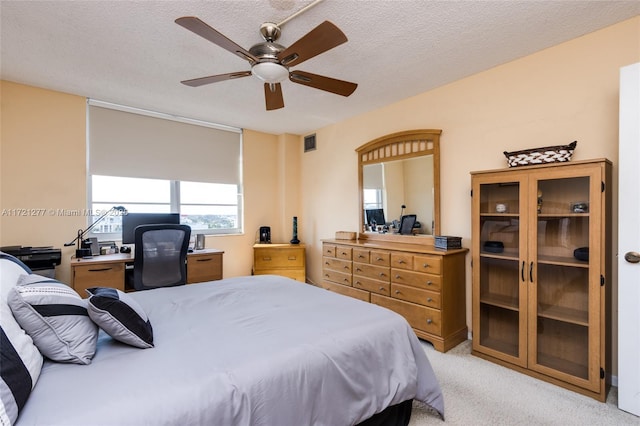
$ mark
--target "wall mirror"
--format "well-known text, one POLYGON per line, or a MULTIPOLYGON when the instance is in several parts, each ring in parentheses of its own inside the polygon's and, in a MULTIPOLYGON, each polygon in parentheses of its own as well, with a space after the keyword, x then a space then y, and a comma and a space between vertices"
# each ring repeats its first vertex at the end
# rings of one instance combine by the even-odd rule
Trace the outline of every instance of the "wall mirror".
POLYGON ((439 141, 441 130, 415 130, 396 133, 373 140, 357 148, 359 171, 360 216, 359 223, 362 238, 391 240, 404 242, 431 243, 434 235, 440 234, 439 152, 439 141), (416 222, 411 229, 400 232, 401 217, 414 214, 416 222))

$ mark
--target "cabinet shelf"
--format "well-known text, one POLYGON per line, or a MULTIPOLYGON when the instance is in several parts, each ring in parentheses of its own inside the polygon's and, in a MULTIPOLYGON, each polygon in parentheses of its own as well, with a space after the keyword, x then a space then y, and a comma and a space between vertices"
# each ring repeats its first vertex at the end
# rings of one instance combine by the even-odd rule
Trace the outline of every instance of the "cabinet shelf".
POLYGON ((537 358, 538 364, 552 369, 558 371, 564 372, 571 375, 571 376, 583 378, 588 377, 588 370, 587 366, 546 354, 538 353, 537 358))
POLYGON ((539 304, 538 309, 538 317, 560 321, 582 326, 588 326, 588 312, 575 309, 562 307, 555 305, 539 304))
POLYGON ((518 299, 514 297, 492 293, 485 293, 480 296, 480 301, 482 304, 494 306, 514 311, 518 311, 518 299))
POLYGON ((589 263, 585 261, 580 261, 572 257, 560 256, 538 255, 538 262, 541 264, 545 264, 563 266, 583 268, 589 268, 589 263))

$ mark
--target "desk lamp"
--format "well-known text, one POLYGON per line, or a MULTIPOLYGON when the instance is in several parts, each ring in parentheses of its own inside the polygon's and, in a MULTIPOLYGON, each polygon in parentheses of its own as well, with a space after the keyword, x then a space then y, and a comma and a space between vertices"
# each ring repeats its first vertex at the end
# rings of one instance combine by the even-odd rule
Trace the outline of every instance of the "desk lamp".
POLYGON ((108 215, 115 211, 118 211, 125 215, 127 211, 125 207, 121 206, 114 206, 103 214, 95 221, 88 227, 84 230, 80 229, 78 230, 76 238, 70 242, 64 244, 65 247, 72 246, 77 243, 77 247, 75 257, 80 258, 84 257, 91 256, 91 249, 89 248, 82 247, 83 239, 86 234, 108 215))

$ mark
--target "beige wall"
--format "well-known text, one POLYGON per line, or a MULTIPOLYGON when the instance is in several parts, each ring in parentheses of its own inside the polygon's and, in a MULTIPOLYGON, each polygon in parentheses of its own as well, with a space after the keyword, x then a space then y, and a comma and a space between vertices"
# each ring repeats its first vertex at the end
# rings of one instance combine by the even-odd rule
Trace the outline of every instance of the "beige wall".
MULTIPOLYGON (((56 279, 70 283, 69 260, 74 252, 74 247, 63 247, 64 243, 74 239, 77 230, 88 226, 86 217, 61 215, 59 210, 81 210, 87 208, 86 129, 86 98, 9 82, 1 81, 0 196, 0 245, 51 246, 62 249, 63 264, 56 269, 56 279)), ((257 238, 257 228, 262 225, 271 225, 274 242, 291 240, 290 216, 297 214, 299 203, 299 151, 293 148, 300 145, 298 137, 291 135, 277 136, 246 130, 243 136, 244 224, 245 234, 237 236, 207 236, 206 246, 224 250, 224 277, 250 275, 253 261, 252 246, 257 238)))
MULTIPOLYGON (((358 231, 357 147, 387 134, 411 129, 430 128, 441 129, 441 234, 462 236, 465 247, 470 247, 471 225, 470 171, 507 167, 503 152, 540 146, 566 144, 574 140, 579 141, 573 160, 606 157, 612 161, 617 175, 618 107, 619 67, 640 61, 640 16, 632 19, 458 81, 439 88, 317 131, 317 150, 302 155, 302 185, 305 194, 302 199, 302 210, 306 220, 304 231, 307 238, 308 277, 315 283, 321 279, 321 239, 333 238, 335 231, 358 231)), ((467 324, 471 327, 471 286, 470 255, 467 259, 467 324)), ((617 278, 614 273, 613 317, 617 316, 616 290, 617 278)), ((613 178, 613 202, 617 205, 617 178, 613 178)), ((614 234, 611 256, 614 260, 618 236, 614 234)), ((617 228, 617 209, 614 209, 613 230, 617 228)), ((617 325, 614 318, 613 333, 615 349, 617 325)))

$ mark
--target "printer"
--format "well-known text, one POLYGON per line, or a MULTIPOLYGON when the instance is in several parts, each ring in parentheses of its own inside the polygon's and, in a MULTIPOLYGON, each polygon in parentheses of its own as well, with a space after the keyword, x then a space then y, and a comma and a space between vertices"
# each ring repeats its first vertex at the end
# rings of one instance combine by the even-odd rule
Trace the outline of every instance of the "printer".
POLYGON ((19 259, 35 273, 48 277, 53 278, 55 277, 55 267, 61 264, 61 250, 50 246, 46 247, 34 247, 12 246, 2 246, 0 250, 19 259))

